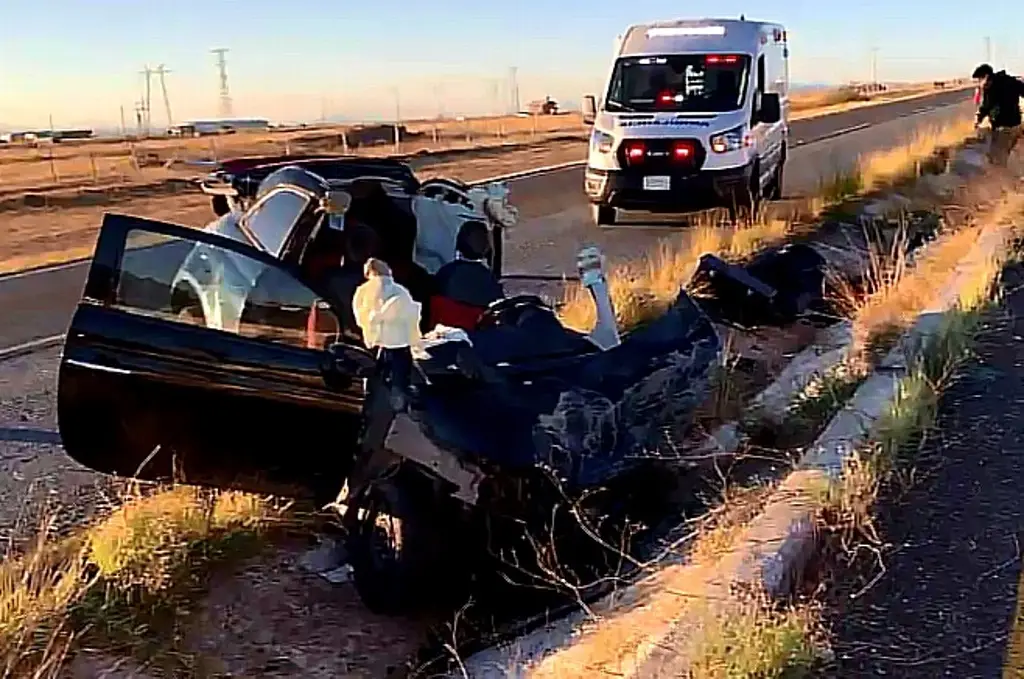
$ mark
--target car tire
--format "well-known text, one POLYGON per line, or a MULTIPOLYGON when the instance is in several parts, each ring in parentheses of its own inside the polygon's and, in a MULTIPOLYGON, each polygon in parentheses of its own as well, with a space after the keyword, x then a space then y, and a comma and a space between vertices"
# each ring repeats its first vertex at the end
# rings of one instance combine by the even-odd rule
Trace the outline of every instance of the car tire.
POLYGON ((353 582, 362 601, 372 611, 379 614, 394 615, 417 612, 440 602, 455 569, 445 566, 456 562, 450 550, 445 549, 444 536, 452 533, 452 526, 444 527, 442 522, 445 512, 439 511, 429 483, 417 474, 400 472, 374 482, 358 501, 358 508, 366 510, 365 516, 350 527, 346 545, 353 573, 353 582))
POLYGON ((596 226, 611 226, 615 225, 617 218, 617 210, 613 207, 607 205, 597 204, 591 204, 592 218, 596 226))

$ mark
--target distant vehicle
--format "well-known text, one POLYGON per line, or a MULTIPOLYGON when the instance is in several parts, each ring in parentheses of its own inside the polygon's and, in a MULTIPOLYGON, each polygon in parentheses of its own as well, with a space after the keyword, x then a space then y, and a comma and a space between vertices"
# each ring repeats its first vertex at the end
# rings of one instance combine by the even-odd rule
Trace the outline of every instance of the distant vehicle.
POLYGON ((630 26, 616 41, 615 56, 604 94, 599 101, 591 94, 583 98, 584 122, 593 125, 583 186, 597 225, 614 225, 619 209, 676 213, 703 207, 755 208, 763 198, 774 199, 781 196, 787 151, 789 100, 788 48, 785 28, 780 24, 742 20, 699 19, 669 21, 630 26))
MULTIPOLYGON (((66 454, 97 471, 155 481, 167 480, 310 499, 341 511, 356 588, 369 607, 382 612, 405 610, 470 581, 470 574, 523 569, 543 574, 545 554, 522 534, 567 545, 558 561, 599 563, 624 529, 608 519, 677 486, 663 465, 679 462, 674 448, 668 461, 650 454, 669 426, 686 424, 705 393, 721 344, 711 321, 683 291, 663 315, 619 340, 608 293, 594 296, 611 343, 562 326, 553 309, 536 297, 496 295, 486 302, 459 302, 498 277, 500 251, 478 239, 461 241, 461 234, 511 225, 515 216, 502 185, 471 188, 446 179, 417 183, 401 163, 336 159, 319 164, 294 161, 271 170, 250 194, 248 181, 276 164, 221 167, 244 201, 203 230, 124 215, 105 215, 80 302, 70 323, 59 372, 58 421, 66 454), (373 249, 397 273, 419 267, 434 284, 411 294, 426 309, 424 326, 442 332, 412 355, 413 369, 403 377, 392 371, 386 353, 366 348, 360 328, 350 325, 354 297, 329 284, 321 266, 338 266, 373 249), (442 317, 454 304, 462 310, 458 335, 442 317), (415 245, 398 237, 398 222, 415 224, 415 245), (580 516, 608 542, 601 544, 579 527, 580 516)), ((603 285, 598 253, 582 252, 580 275, 593 291, 603 285)), ((361 282, 363 258, 353 266, 361 282)))
POLYGON ((535 115, 557 115, 559 111, 559 107, 558 103, 549 97, 546 97, 542 100, 531 101, 528 105, 527 108, 528 113, 535 115))

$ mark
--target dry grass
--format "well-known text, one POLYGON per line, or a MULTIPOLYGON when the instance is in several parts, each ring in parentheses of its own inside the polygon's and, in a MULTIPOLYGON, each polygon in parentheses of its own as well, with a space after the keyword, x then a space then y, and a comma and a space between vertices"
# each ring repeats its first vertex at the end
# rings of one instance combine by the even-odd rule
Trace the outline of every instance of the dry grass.
POLYGON ((917 130, 908 142, 890 148, 874 151, 860 156, 852 169, 822 179, 818 191, 828 203, 837 203, 856 196, 881 190, 922 174, 922 165, 933 158, 938 151, 958 145, 974 134, 973 118, 965 117, 950 124, 927 126, 917 130))
POLYGON ((973 308, 990 296, 991 286, 1004 262, 998 258, 988 258, 978 261, 962 262, 986 225, 1003 224, 1018 216, 1024 208, 1024 194, 1011 194, 972 224, 943 238, 929 246, 912 268, 908 266, 904 257, 897 257, 887 262, 877 261, 870 276, 869 294, 859 302, 853 317, 853 355, 870 353, 879 339, 901 334, 913 324, 921 313, 930 307, 941 290, 936 288, 937 281, 945 280, 959 266, 969 268, 970 275, 964 278, 958 292, 958 305, 964 308, 973 308))
MULTIPOLYGON (((608 277, 609 287, 620 327, 627 329, 634 328, 659 315, 677 296, 681 287, 689 280, 701 255, 708 252, 735 259, 748 255, 763 247, 779 241, 790 233, 791 223, 781 219, 760 219, 749 225, 720 226, 707 221, 691 228, 682 248, 663 243, 654 253, 643 259, 620 264, 610 271, 608 277)), ((568 286, 558 313, 564 324, 577 330, 588 331, 596 321, 596 311, 587 290, 580 285, 568 286)))
POLYGON ((859 161, 860 183, 864 190, 869 191, 877 189, 905 177, 914 171, 917 164, 930 157, 938 150, 956 145, 972 135, 974 130, 974 119, 966 117, 951 124, 929 127, 918 130, 909 142, 901 146, 869 154, 859 161))
MULTIPOLYGON (((793 107, 790 120, 795 121, 813 117, 834 114, 896 101, 929 96, 938 92, 933 84, 913 84, 886 92, 867 95, 859 93, 853 88, 843 87, 817 92, 804 93, 792 97, 793 107)), ((944 91, 954 91, 966 89, 968 85, 959 85, 953 84, 944 91)))
POLYGON ((689 676, 695 679, 769 679, 804 676, 811 671, 821 653, 815 642, 820 633, 820 623, 815 611, 806 606, 776 606, 763 595, 739 598, 725 613, 709 613, 703 622, 703 631, 689 666, 689 676))
POLYGON ((796 93, 791 96, 791 109, 795 112, 810 110, 822 109, 833 106, 856 102, 870 101, 873 97, 852 87, 838 87, 817 91, 796 93))
POLYGON ((3 676, 57 677, 67 653, 80 638, 102 639, 132 653, 160 645, 156 637, 161 629, 175 630, 178 617, 187 612, 187 602, 213 565, 253 549, 265 531, 281 523, 283 509, 269 500, 235 492, 217 493, 181 486, 129 497, 115 512, 66 538, 51 537, 48 530, 41 530, 34 546, 22 555, 9 555, 0 569, 0 661, 4 666, 3 676))

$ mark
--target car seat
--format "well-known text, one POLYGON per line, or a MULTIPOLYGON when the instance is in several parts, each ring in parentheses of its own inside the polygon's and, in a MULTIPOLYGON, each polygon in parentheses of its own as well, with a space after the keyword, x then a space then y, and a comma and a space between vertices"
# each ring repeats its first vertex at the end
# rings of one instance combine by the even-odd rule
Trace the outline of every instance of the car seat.
POLYGON ((302 259, 302 271, 311 281, 318 281, 340 265, 346 254, 346 233, 339 217, 324 215, 324 220, 310 244, 302 259))
POLYGON ((493 302, 504 297, 504 290, 486 262, 490 256, 491 249, 489 228, 482 222, 477 220, 469 220, 460 227, 456 240, 456 258, 442 266, 434 277, 434 294, 430 297, 429 312, 429 328, 439 324, 470 330, 474 328, 486 308, 493 302))

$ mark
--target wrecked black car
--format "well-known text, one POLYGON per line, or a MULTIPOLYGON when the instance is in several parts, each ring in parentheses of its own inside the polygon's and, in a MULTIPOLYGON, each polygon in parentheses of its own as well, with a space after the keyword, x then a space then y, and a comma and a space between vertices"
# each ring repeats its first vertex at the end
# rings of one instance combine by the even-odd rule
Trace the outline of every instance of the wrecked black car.
POLYGON ((666 429, 686 423, 703 395, 721 343, 708 317, 683 291, 662 317, 619 337, 598 251, 581 251, 577 267, 597 306, 598 325, 587 335, 563 327, 552 308, 536 297, 503 295, 497 242, 516 217, 503 186, 466 187, 455 182, 387 183, 375 169, 330 180, 298 162, 270 171, 246 206, 237 205, 203 230, 112 213, 105 216, 83 293, 67 334, 59 373, 58 421, 66 452, 101 473, 314 499, 341 512, 356 588, 370 607, 385 612, 416 606, 444 583, 460 581, 496 554, 515 567, 544 560, 529 533, 560 534, 552 516, 557 505, 571 515, 594 489, 620 488, 594 515, 640 500, 658 479, 656 456, 666 429))

